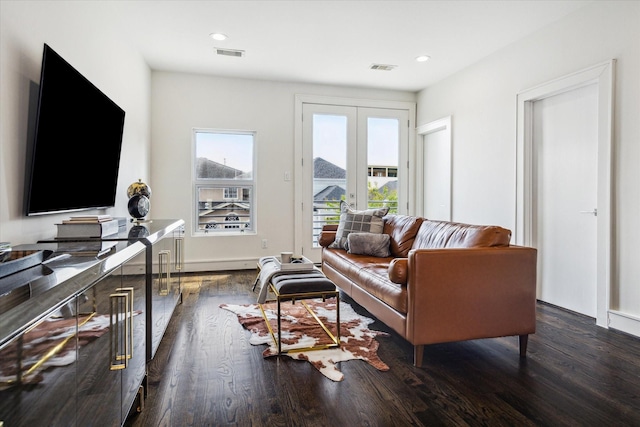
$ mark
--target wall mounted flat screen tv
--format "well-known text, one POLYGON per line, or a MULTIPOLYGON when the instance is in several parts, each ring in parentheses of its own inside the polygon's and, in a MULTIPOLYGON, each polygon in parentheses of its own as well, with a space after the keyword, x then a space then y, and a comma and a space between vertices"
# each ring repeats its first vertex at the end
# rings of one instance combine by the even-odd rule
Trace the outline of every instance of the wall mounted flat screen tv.
POLYGON ((125 112, 51 48, 45 44, 44 48, 33 144, 28 151, 25 202, 27 216, 114 207, 121 151, 125 112))

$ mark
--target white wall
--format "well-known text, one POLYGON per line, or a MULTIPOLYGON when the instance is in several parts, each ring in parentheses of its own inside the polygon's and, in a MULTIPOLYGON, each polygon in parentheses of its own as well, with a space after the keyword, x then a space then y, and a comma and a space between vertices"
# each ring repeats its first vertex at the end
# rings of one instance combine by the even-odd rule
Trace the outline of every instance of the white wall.
POLYGON ((640 2, 631 1, 613 2, 597 2, 502 50, 474 65, 418 93, 417 125, 421 125, 452 114, 453 149, 453 219, 459 221, 499 224, 511 229, 515 227, 516 93, 556 78, 611 59, 617 59, 614 152, 614 248, 612 308, 640 320, 640 230, 638 223, 640 209, 640 2))
MULTIPOLYGON (((13 245, 36 242, 40 239, 54 237, 56 230, 55 224, 70 215, 65 214, 25 217, 23 206, 24 179, 30 82, 39 83, 43 46, 46 42, 57 52, 122 108, 126 113, 121 162, 118 184, 116 207, 105 211, 113 215, 128 216, 126 190, 128 185, 140 178, 149 180, 150 122, 150 70, 138 52, 122 38, 117 26, 117 15, 110 10, 107 3, 67 1, 13 1, 1 0, 0 6, 0 241, 10 241, 13 245)), ((99 161, 99 147, 88 147, 88 153, 65 153, 79 157, 80 161, 99 161)), ((78 176, 78 187, 90 187, 92 183, 85 183, 78 176)))
POLYGON ((152 178, 151 217, 182 218, 186 221, 187 234, 185 256, 187 269, 191 271, 236 268, 255 268, 257 258, 294 248, 294 181, 284 181, 284 173, 288 170, 294 176, 294 104, 296 94, 318 95, 338 97, 403 101, 415 101, 415 93, 372 90, 327 86, 247 80, 165 72, 152 72, 152 178), (192 219, 191 157, 192 147, 191 133, 193 127, 223 129, 252 130, 257 132, 256 141, 258 161, 257 172, 257 235, 191 237, 192 219), (268 239, 268 249, 261 249, 261 239, 268 239))

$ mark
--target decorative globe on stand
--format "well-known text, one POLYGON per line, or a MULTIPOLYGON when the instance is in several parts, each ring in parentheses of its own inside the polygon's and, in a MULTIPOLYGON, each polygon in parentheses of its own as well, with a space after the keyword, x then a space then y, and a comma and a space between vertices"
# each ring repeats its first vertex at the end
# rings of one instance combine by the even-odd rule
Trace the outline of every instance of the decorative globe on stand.
POLYGON ((132 221, 137 223, 146 222, 151 222, 144 219, 149 212, 150 208, 150 201, 151 191, 150 187, 139 179, 138 182, 135 182, 130 185, 127 190, 127 196, 129 197, 128 208, 129 213, 133 217, 132 221))

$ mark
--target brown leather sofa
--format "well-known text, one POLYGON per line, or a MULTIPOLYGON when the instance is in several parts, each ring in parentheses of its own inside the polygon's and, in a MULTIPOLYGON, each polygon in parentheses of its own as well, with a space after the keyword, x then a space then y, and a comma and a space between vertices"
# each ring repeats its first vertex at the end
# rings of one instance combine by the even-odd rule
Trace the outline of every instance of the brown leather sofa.
POLYGON ((383 258, 366 255, 349 254, 346 250, 328 248, 335 239, 337 225, 326 225, 319 235, 319 243, 322 247, 322 270, 343 292, 414 345, 414 366, 422 365, 424 345, 457 341, 519 335, 520 356, 525 358, 529 334, 536 333, 536 269, 537 251, 533 248, 510 245, 511 231, 497 226, 481 226, 429 220, 418 217, 399 215, 386 215, 384 219, 383 233, 390 236, 390 257, 383 258))

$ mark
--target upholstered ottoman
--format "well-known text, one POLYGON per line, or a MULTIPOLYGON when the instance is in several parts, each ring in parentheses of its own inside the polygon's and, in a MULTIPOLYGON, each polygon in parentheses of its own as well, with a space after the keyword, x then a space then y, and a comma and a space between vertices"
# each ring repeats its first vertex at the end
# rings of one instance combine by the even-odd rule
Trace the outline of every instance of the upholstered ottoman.
POLYGON ((317 268, 294 270, 281 270, 278 264, 262 258, 257 265, 260 271, 255 283, 262 282, 258 302, 269 331, 279 354, 291 352, 318 350, 340 346, 340 325, 339 292, 334 283, 330 280, 317 268), (283 351, 281 340, 281 302, 290 300, 292 304, 299 300, 315 320, 322 328, 330 339, 332 343, 309 347, 292 349, 283 351), (334 335, 304 300, 314 298, 320 298, 324 300, 331 297, 336 297, 336 334, 334 335), (268 291, 274 294, 277 302, 277 337, 270 324, 263 306, 268 291))

